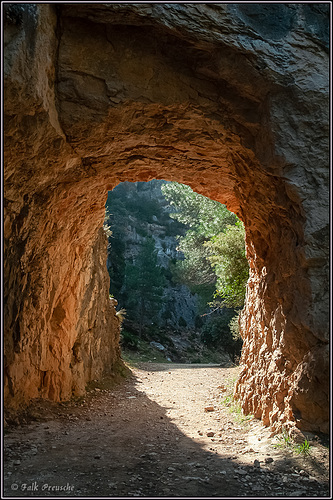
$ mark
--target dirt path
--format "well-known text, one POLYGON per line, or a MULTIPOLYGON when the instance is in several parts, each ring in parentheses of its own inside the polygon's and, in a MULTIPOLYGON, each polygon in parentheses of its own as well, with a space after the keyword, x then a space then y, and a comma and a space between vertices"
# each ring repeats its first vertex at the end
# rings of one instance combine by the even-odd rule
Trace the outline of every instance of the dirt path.
POLYGON ((9 426, 5 436, 5 463, 4 480, 5 496, 31 497, 46 496, 96 496, 227 497, 328 496, 328 450, 313 436, 309 455, 304 457, 281 447, 275 448, 267 430, 256 420, 237 422, 236 416, 222 403, 239 369, 208 365, 187 365, 143 363, 131 370, 134 375, 112 390, 100 388, 92 391, 80 402, 57 405, 40 402, 34 406, 30 413, 37 420, 18 426, 9 426))

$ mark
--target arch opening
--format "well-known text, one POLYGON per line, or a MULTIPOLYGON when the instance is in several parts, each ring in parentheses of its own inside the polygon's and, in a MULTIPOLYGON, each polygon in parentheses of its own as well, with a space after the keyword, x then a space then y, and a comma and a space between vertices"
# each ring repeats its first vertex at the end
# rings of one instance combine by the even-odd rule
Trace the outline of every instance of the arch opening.
POLYGON ((108 253, 107 266, 110 278, 110 301, 116 305, 117 315, 121 322, 121 337, 122 355, 139 360, 157 359, 185 363, 221 363, 226 367, 239 360, 242 342, 238 329, 238 316, 244 305, 246 285, 248 277, 248 264, 245 254, 244 230, 240 220, 223 205, 195 193, 187 186, 162 180, 153 180, 149 182, 121 183, 108 193, 104 229, 108 239, 108 253))
MULTIPOLYGON (((246 304, 241 321, 243 340, 242 371, 235 391, 245 411, 254 414, 275 430, 289 421, 306 430, 327 430, 328 375, 326 241, 327 224, 322 180, 310 191, 314 157, 298 151, 299 134, 289 116, 292 109, 307 133, 325 143, 325 126, 313 125, 313 116, 325 116, 326 101, 320 99, 320 90, 313 89, 310 103, 296 85, 290 87, 259 64, 259 54, 244 51, 233 39, 216 40, 187 32, 182 37, 176 29, 152 21, 142 28, 134 5, 126 8, 132 10, 132 22, 124 22, 122 7, 109 6, 102 16, 93 6, 65 6, 38 5, 34 14, 37 22, 33 43, 23 23, 7 21, 5 180, 4 223, 5 253, 5 397, 14 408, 37 396, 59 400, 83 393, 87 381, 117 371, 120 362, 118 322, 109 302, 107 272, 103 271, 107 251, 102 226, 107 192, 122 181, 172 180, 189 185, 197 192, 222 203, 244 222, 250 273, 246 304), (315 232, 312 225, 319 200, 323 202, 320 222, 315 232), (27 78, 17 77, 25 60, 30 60, 27 78)), ((313 65, 322 68, 323 62, 314 58, 313 65)), ((265 61, 275 67, 269 52, 265 61)), ((290 37, 296 36, 291 27, 290 37)))

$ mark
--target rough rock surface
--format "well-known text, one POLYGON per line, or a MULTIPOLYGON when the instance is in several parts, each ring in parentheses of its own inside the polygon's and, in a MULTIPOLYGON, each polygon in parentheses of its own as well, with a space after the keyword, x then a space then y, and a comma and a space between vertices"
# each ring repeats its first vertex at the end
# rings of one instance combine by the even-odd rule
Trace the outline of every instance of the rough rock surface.
POLYGON ((119 357, 116 320, 108 300, 105 273, 96 246, 105 254, 97 235, 102 224, 107 191, 121 181, 145 181, 158 177, 189 184, 193 189, 225 204, 244 221, 250 272, 246 304, 241 321, 244 343, 241 374, 236 390, 244 408, 275 429, 288 420, 307 430, 328 431, 328 240, 329 236, 328 189, 328 25, 328 4, 146 4, 6 5, 5 10, 5 222, 5 355, 6 401, 13 406, 39 394, 53 399, 65 399, 103 371, 113 371, 119 357))

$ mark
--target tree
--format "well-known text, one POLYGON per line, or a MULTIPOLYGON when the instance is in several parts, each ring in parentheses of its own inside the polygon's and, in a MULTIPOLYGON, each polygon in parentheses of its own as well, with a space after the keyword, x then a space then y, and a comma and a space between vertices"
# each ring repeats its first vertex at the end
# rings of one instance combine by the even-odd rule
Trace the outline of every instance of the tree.
POLYGON ((165 184, 162 188, 162 192, 169 203, 170 207, 174 208, 174 212, 170 213, 170 217, 186 225, 187 229, 185 236, 178 237, 178 248, 184 255, 184 260, 177 261, 173 268, 173 273, 175 280, 183 283, 190 287, 193 292, 196 287, 196 292, 200 292, 199 286, 203 286, 203 291, 207 292, 208 287, 213 294, 214 287, 212 287, 216 281, 216 275, 209 259, 211 253, 211 249, 205 246, 205 242, 209 241, 214 235, 224 230, 228 224, 233 224, 237 221, 237 217, 233 213, 229 212, 225 206, 220 203, 194 192, 189 186, 174 182, 165 184))
POLYGON ((228 225, 224 232, 222 232, 205 243, 205 246, 209 248, 211 252, 209 259, 214 268, 217 278, 215 298, 228 308, 242 308, 244 304, 246 290, 246 286, 249 274, 248 262, 246 258, 244 241, 245 237, 245 230, 242 222, 238 221, 234 226, 228 225))
POLYGON ((125 283, 126 289, 130 292, 126 308, 130 316, 139 320, 139 333, 141 337, 144 324, 152 321, 159 310, 163 301, 163 291, 165 284, 165 279, 163 270, 157 263, 157 254, 153 237, 147 237, 138 254, 133 263, 127 264, 125 272, 125 283))
POLYGON ((193 191, 189 186, 174 182, 170 182, 162 186, 162 191, 170 206, 175 208, 174 212, 169 214, 171 217, 186 225, 190 229, 194 230, 196 234, 201 235, 205 238, 209 238, 220 232, 229 224, 234 224, 238 220, 235 214, 227 210, 226 206, 216 201, 210 199, 193 191))
POLYGON ((214 271, 209 260, 210 250, 205 248, 204 244, 208 239, 192 230, 189 230, 185 236, 179 236, 177 249, 184 254, 184 259, 176 261, 172 268, 174 279, 179 282, 186 284, 192 290, 194 286, 208 284, 214 284, 216 280, 215 272, 214 271))

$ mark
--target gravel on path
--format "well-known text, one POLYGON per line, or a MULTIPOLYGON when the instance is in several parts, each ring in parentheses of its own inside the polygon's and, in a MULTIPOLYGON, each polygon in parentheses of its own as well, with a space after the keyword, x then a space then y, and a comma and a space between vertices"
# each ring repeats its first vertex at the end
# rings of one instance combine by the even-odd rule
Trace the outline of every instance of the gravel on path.
POLYGON ((219 365, 140 363, 130 369, 133 375, 111 389, 101 384, 79 400, 68 403, 49 403, 39 400, 31 408, 25 423, 14 426, 8 424, 4 438, 4 493, 6 497, 98 497, 103 496, 130 497, 329 497, 329 453, 318 437, 313 435, 308 438, 311 446, 309 455, 297 454, 275 437, 256 419, 245 419, 236 411, 232 412, 231 390, 239 367, 225 368, 219 365))

